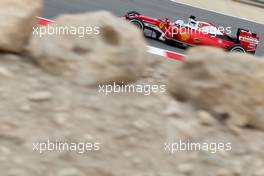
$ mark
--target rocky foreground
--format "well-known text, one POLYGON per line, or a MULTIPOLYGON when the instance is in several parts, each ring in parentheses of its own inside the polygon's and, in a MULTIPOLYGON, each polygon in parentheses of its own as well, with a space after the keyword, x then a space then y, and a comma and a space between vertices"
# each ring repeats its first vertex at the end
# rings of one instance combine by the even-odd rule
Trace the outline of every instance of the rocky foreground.
POLYGON ((0 33, 0 168, 0 176, 264 176, 264 169, 264 90, 264 59, 246 55, 234 54, 211 48, 194 48, 189 51, 185 62, 179 62, 158 57, 145 53, 146 44, 140 32, 135 28, 106 12, 98 12, 90 14, 67 15, 56 18, 58 25, 80 26, 89 24, 99 26, 101 30, 100 34, 82 38, 75 36, 53 36, 47 35, 43 37, 33 36, 31 30, 35 22, 34 17, 40 13, 41 5, 37 0, 28 1, 32 6, 23 7, 24 1, 14 0, 1 0, 0 9, 6 11, 1 16, 0 33), (101 150, 81 154, 74 152, 52 152, 40 153, 32 150, 32 143, 47 140, 80 142, 85 141, 100 142, 101 150), (133 84, 166 84, 166 93, 154 93, 148 96, 137 93, 114 93, 107 96, 98 92, 98 85, 112 84, 116 82, 123 82, 133 84), (192 151, 169 153, 164 150, 164 142, 177 142, 178 140, 200 142, 228 142, 232 144, 232 151, 218 151, 214 153, 202 151, 192 151), (11 15, 10 9, 17 12, 11 15))

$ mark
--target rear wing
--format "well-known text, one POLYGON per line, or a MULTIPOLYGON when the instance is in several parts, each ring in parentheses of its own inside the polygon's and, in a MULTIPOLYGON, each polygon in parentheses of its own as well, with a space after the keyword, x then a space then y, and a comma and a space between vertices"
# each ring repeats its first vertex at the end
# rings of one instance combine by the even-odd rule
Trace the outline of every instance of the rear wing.
POLYGON ((254 54, 256 50, 260 40, 260 38, 256 33, 252 33, 251 31, 244 29, 239 28, 237 32, 237 40, 239 43, 240 44, 249 52, 254 54))

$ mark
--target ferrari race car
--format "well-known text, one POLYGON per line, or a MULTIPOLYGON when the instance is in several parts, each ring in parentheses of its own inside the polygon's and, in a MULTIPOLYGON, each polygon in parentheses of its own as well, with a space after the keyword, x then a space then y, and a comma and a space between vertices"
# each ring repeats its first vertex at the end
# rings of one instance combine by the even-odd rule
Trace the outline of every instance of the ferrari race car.
MULTIPOLYGON (((231 52, 250 53, 255 54, 260 39, 258 35, 248 30, 238 28, 236 37, 232 37, 226 33, 225 29, 220 29, 220 27, 217 27, 210 23, 201 21, 197 21, 195 16, 190 16, 189 20, 186 24, 181 20, 171 23, 169 19, 165 17, 165 20, 157 19, 141 15, 141 14, 135 11, 132 11, 125 14, 124 18, 131 23, 137 26, 141 30, 143 31, 147 30, 151 31, 151 36, 157 39, 165 42, 169 44, 174 44, 179 45, 184 47, 201 45, 212 46, 222 48, 226 50, 231 52)), ((226 29, 231 31, 230 29, 226 29)))

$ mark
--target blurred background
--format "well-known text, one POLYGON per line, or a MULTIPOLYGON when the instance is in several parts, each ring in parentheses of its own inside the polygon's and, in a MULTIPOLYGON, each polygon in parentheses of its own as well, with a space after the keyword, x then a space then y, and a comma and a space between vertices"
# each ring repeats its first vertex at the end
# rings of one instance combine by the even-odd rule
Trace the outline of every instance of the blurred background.
POLYGON ((0 7, 0 167, 0 176, 264 176, 264 169, 264 116, 264 78, 263 41, 261 43, 256 56, 234 53, 227 53, 219 49, 206 47, 184 50, 166 45, 160 42, 144 38, 137 28, 119 18, 128 10, 136 10, 153 17, 188 18, 192 13, 204 20, 214 21, 218 24, 249 28, 263 36, 263 8, 243 2, 234 2, 230 0, 208 1, 130 0, 43 0, 0 0, 0 7), (74 35, 33 35, 33 29, 37 29, 36 16, 50 18, 55 21, 57 26, 76 27, 99 27, 100 33, 81 37, 74 35), (166 92, 153 93, 147 96, 139 92, 102 94, 99 90, 99 85, 115 85, 113 83, 137 85, 165 85, 166 92), (74 150, 48 151, 41 153, 34 150, 34 143, 47 143, 47 141, 53 142, 82 143, 100 143, 100 149, 79 153, 74 150), (232 149, 220 147, 214 152, 209 149, 174 151, 166 149, 167 144, 175 144, 181 141, 186 143, 213 144, 230 144, 232 149), (148 53, 146 49, 149 45, 186 54, 186 60, 181 62, 148 53), (229 9, 229 13, 225 13, 223 9, 229 9), (249 12, 245 17, 240 15, 249 12), (220 6, 224 2, 226 6, 220 6))

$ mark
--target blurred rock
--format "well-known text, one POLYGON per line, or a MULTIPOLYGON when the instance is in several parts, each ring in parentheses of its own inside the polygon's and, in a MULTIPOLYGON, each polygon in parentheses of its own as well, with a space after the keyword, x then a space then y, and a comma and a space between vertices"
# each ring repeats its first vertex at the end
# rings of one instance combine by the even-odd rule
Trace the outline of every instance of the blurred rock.
POLYGON ((50 92, 46 91, 42 91, 40 92, 35 92, 31 93, 28 97, 29 100, 37 102, 43 101, 47 101, 51 99, 52 98, 52 94, 50 92))
POLYGON ((23 104, 20 106, 20 110, 23 112, 30 112, 31 110, 31 106, 28 104, 23 104))
POLYGON ((232 171, 231 171, 227 169, 221 169, 217 171, 216 176, 233 176, 233 175, 232 171))
POLYGON ((193 173, 193 168, 192 164, 179 164, 181 165, 177 165, 179 166, 177 167, 180 173, 182 173, 186 175, 191 175, 192 171, 193 173))
POLYGON ((136 29, 106 13, 101 13, 87 15, 65 16, 59 18, 60 24, 77 25, 98 24, 104 29, 102 34, 98 36, 90 36, 82 39, 75 36, 46 36, 41 39, 34 36, 31 42, 31 50, 39 67, 25 56, 18 55, 0 55, 0 118, 0 175, 15 176, 52 176, 56 175, 67 176, 176 176, 210 176, 214 175, 231 176, 263 175, 264 131, 240 128, 234 125, 227 127, 221 123, 231 119, 230 124, 250 125, 260 130, 263 111, 263 82, 259 80, 263 75, 261 69, 263 64, 252 56, 247 56, 228 54, 216 50, 206 49, 194 49, 191 53, 192 58, 185 63, 180 63, 155 56, 147 55, 154 60, 151 66, 145 61, 145 44, 140 33, 136 29), (175 97, 167 93, 156 93, 148 96, 138 93, 126 93, 105 95, 98 93, 98 86, 81 86, 122 80, 129 81, 137 81, 130 84, 149 83, 170 85, 170 91, 175 97), (48 151, 41 154, 33 149, 33 143, 46 141, 74 142, 93 142, 100 143, 100 151, 87 151, 82 154, 78 153, 78 149, 65 151, 48 151), (232 144, 232 151, 224 151, 220 149, 214 154, 205 150, 175 151, 180 141, 197 143, 212 142, 227 142, 232 144), (173 69, 173 80, 166 80, 173 69), (170 151, 164 148, 164 144, 169 144, 170 151), (118 35, 107 35, 116 31, 118 35), (147 73, 141 74, 146 66, 147 73), (180 100, 185 102, 176 101, 175 96, 180 100), (201 52, 204 58, 198 57, 201 52), (241 57, 239 61, 233 57, 241 57), (210 129, 203 126, 210 125, 210 129), (78 83, 73 85, 71 81, 78 83))
MULTIPOLYGON (((48 73, 31 63, 26 61, 26 58, 14 59, 10 56, 0 58, 0 66, 14 73, 20 73, 9 79, 0 77, 1 90, 8 95, 5 100, 0 99, 0 147, 0 169, 1 175, 28 176, 52 176, 56 175, 69 176, 80 176, 84 175, 101 176, 113 176, 134 175, 138 176, 155 175, 170 176, 181 175, 211 176, 215 172, 219 175, 235 175, 234 168, 237 168, 237 162, 241 164, 241 173, 250 173, 247 175, 262 175, 260 164, 257 160, 262 160, 264 143, 263 144, 264 133, 256 130, 241 130, 240 136, 235 135, 219 123, 210 122, 216 117, 211 117, 206 110, 197 112, 196 104, 193 108, 191 104, 178 102, 169 94, 162 93, 145 96, 136 93, 124 94, 113 94, 106 96, 98 93, 97 87, 90 86, 85 87, 74 84, 69 84, 69 81, 48 73), (196 151, 178 151, 173 154, 164 151, 164 142, 178 142, 183 141, 204 142, 210 140, 228 141, 235 147, 232 152, 226 151, 224 156, 220 151, 215 154, 196 151), (83 142, 91 141, 101 143, 101 149, 97 151, 88 151, 83 154, 79 154, 75 151, 52 151, 41 153, 33 151, 32 143, 47 140, 45 139, 74 142, 78 141, 83 142), (213 124, 209 129, 202 124, 213 124), (197 118, 197 114, 203 114, 201 118, 197 118), (247 168, 242 166, 252 163, 247 168)), ((163 58, 155 58, 165 64, 167 60, 163 58)), ((146 79, 140 78, 140 83, 146 79)), ((159 68, 157 64, 156 69, 162 72, 159 68)))
POLYGON ((227 120, 231 125, 248 126, 259 129, 264 130, 264 114, 259 112, 263 112, 264 104, 264 60, 248 55, 244 55, 224 52, 219 49, 205 47, 203 48, 193 48, 188 54, 186 62, 178 66, 173 68, 170 81, 170 92, 178 99, 189 102, 198 108, 207 110, 222 119, 227 120))
POLYGON ((0 19, 0 51, 9 52, 20 52, 24 47, 28 41, 29 37, 30 37, 33 30, 33 26, 35 22, 35 17, 39 15, 41 10, 42 6, 41 0, 1 0, 0 3, 1 12, 0 19))
POLYGON ((94 13, 91 13, 75 15, 67 15, 61 16, 54 20, 57 22, 53 26, 59 27, 63 26, 75 28, 86 27, 92 27, 94 31, 89 34, 87 34, 83 37, 79 36, 82 34, 70 35, 46 35, 42 37, 34 35, 29 48, 37 63, 45 70, 51 73, 62 76, 82 85, 92 85, 101 83, 120 82, 132 81, 136 80, 141 76, 146 65, 146 44, 139 30, 135 27, 107 12, 98 12, 94 13))
POLYGON ((256 170, 254 176, 263 176, 264 174, 264 169, 263 168, 259 170, 256 170))
POLYGON ((201 123, 204 125, 209 126, 213 125, 217 122, 211 114, 205 111, 201 110, 200 109, 197 113, 198 118, 199 118, 201 123))
POLYGON ((11 78, 15 75, 7 69, 3 67, 0 67, 0 76, 4 77, 11 78))
POLYGON ((178 117, 182 117, 183 113, 183 111, 180 105, 177 101, 171 101, 167 108, 165 109, 164 114, 164 115, 169 116, 178 117))
POLYGON ((61 170, 58 174, 58 176, 82 176, 85 175, 81 173, 78 169, 74 168, 68 168, 61 170))

